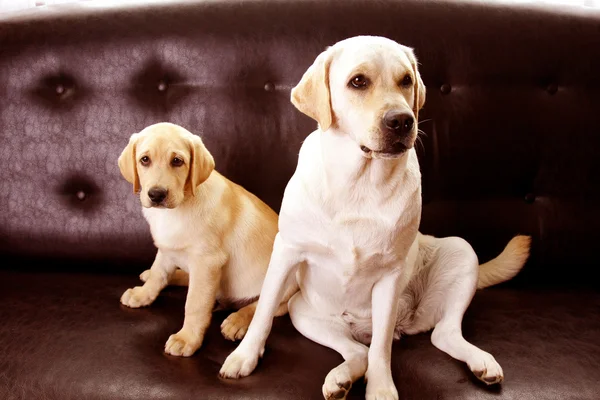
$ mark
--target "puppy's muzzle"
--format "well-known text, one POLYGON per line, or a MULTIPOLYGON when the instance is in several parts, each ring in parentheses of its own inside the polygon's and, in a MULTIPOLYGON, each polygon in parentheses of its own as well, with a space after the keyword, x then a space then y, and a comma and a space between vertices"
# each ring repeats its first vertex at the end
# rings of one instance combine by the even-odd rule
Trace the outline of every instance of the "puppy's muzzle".
POLYGON ((148 196, 151 201, 153 206, 161 205, 163 201, 164 201, 168 194, 168 190, 164 188, 158 187, 152 187, 152 188, 148 190, 148 196))

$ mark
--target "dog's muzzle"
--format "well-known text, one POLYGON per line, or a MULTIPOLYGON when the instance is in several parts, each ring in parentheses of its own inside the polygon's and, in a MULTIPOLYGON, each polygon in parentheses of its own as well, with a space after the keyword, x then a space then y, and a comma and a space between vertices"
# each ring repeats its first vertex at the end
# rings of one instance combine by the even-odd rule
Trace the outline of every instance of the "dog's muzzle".
POLYGON ((406 136, 412 133, 413 128, 414 124, 414 119, 412 114, 401 110, 393 109, 387 111, 383 117, 382 123, 383 123, 385 129, 390 133, 399 137, 406 136))
POLYGON ((372 149, 363 145, 360 146, 361 150, 368 156, 379 158, 396 158, 401 155, 413 146, 415 138, 415 123, 413 114, 404 110, 392 109, 385 113, 381 121, 381 132, 382 138, 380 148, 372 149))

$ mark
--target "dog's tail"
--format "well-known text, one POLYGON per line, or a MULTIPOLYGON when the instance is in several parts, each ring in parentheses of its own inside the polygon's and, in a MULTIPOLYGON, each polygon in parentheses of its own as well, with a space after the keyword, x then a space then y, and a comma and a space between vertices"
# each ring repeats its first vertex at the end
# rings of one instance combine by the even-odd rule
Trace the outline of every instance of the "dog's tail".
POLYGON ((517 235, 507 245, 500 255, 484 264, 480 265, 479 275, 477 287, 480 289, 498 284, 512 279, 521 270, 528 258, 530 253, 531 237, 529 236, 517 235))

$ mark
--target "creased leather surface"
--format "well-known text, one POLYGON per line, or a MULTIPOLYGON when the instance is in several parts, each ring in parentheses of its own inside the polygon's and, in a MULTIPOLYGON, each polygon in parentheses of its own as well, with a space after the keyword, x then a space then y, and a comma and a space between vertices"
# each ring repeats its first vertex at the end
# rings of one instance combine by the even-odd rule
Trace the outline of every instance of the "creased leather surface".
POLYGON ((594 231, 600 222, 597 151, 600 147, 600 74, 599 12, 573 8, 540 8, 441 1, 270 1, 247 2, 176 2, 139 6, 90 6, 50 7, 0 19, 0 139, 2 143, 0 154, 0 253, 17 257, 25 255, 58 260, 101 260, 128 265, 131 272, 150 262, 154 250, 136 198, 120 175, 115 162, 129 135, 154 122, 169 120, 203 136, 221 171, 278 210, 284 188, 295 167, 300 143, 316 124, 296 111, 289 101, 289 91, 321 50, 339 39, 358 34, 382 34, 415 48, 428 92, 420 126, 426 135, 419 150, 424 184, 423 232, 439 235, 460 235, 471 241, 483 260, 496 255, 515 232, 534 236, 534 254, 521 279, 536 283, 551 281, 598 285, 590 278, 595 261, 594 231), (578 273, 566 276, 560 271, 565 262, 577 266, 578 273))
MULTIPOLYGON (((0 271, 0 289, 2 305, 0 331, 0 398, 8 400, 133 399, 320 399, 322 383, 328 371, 342 361, 339 355, 304 338, 294 330, 288 317, 277 318, 267 344, 266 354, 253 375, 240 381, 220 380, 218 374, 221 364, 236 345, 222 338, 218 327, 227 313, 216 313, 203 346, 193 357, 186 359, 164 355, 162 349, 169 335, 179 329, 183 320, 185 289, 172 287, 162 293, 152 307, 136 310, 120 306, 118 298, 125 289, 137 283, 136 276, 51 273, 28 273, 0 271)), ((478 383, 466 367, 433 347, 427 334, 403 338, 394 344, 392 362, 394 379, 402 399, 520 399, 524 400, 579 399, 597 400, 599 394, 600 322, 596 314, 600 306, 600 294, 588 291, 526 290, 491 288, 477 293, 463 323, 464 335, 468 340, 493 354, 504 369, 506 379, 500 390, 488 388, 478 383)), ((364 399, 364 384, 358 382, 352 390, 350 399, 364 399)))

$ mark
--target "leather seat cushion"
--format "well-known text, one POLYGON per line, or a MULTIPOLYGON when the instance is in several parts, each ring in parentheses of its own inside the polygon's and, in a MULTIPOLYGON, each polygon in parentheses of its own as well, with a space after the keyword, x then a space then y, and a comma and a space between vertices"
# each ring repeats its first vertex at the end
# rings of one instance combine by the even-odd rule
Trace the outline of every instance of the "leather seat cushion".
MULTIPOLYGON (((236 398, 261 399, 321 399, 321 385, 328 371, 342 361, 338 354, 306 339, 296 332, 287 316, 276 319, 264 357, 253 375, 238 381, 216 379, 221 363, 237 345, 220 336, 219 325, 228 312, 216 312, 202 348, 192 358, 178 358, 165 355, 162 348, 169 335, 180 329, 183 319, 186 288, 167 288, 151 307, 135 310, 121 306, 118 299, 124 290, 138 284, 138 277, 131 275, 76 273, 29 273, 0 270, 0 398, 5 399, 170 399, 213 399, 236 398)), ((494 287, 477 293, 463 323, 464 336, 474 344, 493 354, 505 370, 505 381, 500 388, 489 388, 477 381, 466 366, 434 348, 426 334, 403 338, 394 344, 392 365, 395 381, 402 399, 492 399, 502 392, 503 398, 526 399, 597 399, 600 392, 600 320, 596 317, 600 306, 600 294, 592 292, 494 287)), ((351 391, 350 399, 364 398, 364 384, 358 381, 351 391)))

